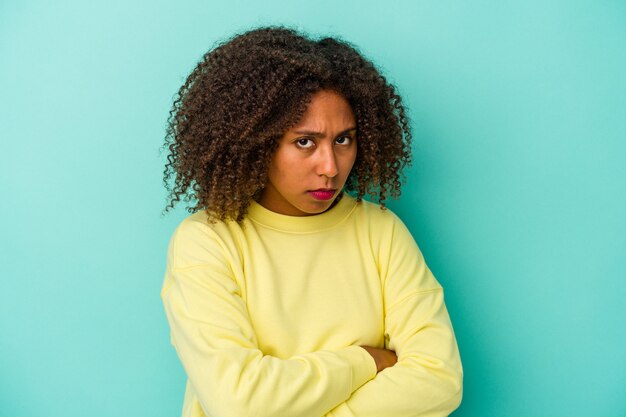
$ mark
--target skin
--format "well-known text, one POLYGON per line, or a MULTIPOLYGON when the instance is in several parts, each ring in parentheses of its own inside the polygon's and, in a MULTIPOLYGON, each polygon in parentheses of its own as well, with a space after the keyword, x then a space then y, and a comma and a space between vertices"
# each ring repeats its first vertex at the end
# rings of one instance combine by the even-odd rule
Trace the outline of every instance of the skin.
MULTIPOLYGON (((258 201, 264 207, 277 213, 293 216, 308 216, 322 213, 332 207, 345 183, 355 162, 357 153, 356 122, 352 109, 345 98, 332 90, 323 90, 314 94, 308 107, 299 122, 282 136, 277 149, 271 160, 268 172, 268 184, 258 201), (336 191, 330 199, 318 199, 310 192, 318 189, 332 189, 336 191)), ((376 364, 377 372, 394 365, 397 361, 395 351, 367 346, 360 346, 371 355, 376 364)))
POLYGON ((331 90, 323 90, 314 94, 308 107, 297 125, 288 130, 281 138, 268 170, 268 183, 258 202, 263 206, 277 213, 293 216, 308 216, 322 213, 331 207, 342 190, 356 159, 357 150, 356 135, 356 120, 350 105, 344 97, 331 90), (317 198, 310 192, 319 189, 335 189, 334 195, 328 201, 317 198))
POLYGON ((386 349, 382 349, 369 346, 360 346, 364 349, 370 354, 375 361, 377 368, 377 372, 379 372, 387 368, 387 367, 391 367, 397 363, 397 357, 395 352, 391 350, 386 349))

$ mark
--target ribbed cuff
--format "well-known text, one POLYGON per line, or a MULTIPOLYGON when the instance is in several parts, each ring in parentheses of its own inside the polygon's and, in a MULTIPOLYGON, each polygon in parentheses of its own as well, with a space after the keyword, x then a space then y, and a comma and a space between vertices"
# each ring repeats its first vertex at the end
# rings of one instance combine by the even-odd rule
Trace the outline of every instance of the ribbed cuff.
POLYGON ((353 392, 368 381, 374 378, 377 373, 376 363, 372 356, 363 348, 355 345, 347 347, 338 352, 341 356, 351 364, 352 373, 351 392, 353 392))

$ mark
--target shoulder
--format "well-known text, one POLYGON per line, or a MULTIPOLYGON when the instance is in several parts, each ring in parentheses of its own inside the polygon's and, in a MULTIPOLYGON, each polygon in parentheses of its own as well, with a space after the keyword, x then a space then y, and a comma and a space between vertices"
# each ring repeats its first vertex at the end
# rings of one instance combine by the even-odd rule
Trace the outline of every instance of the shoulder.
POLYGON ((391 209, 387 207, 381 209, 380 205, 362 199, 355 210, 355 217, 360 224, 363 225, 372 240, 376 240, 380 242, 382 248, 386 247, 390 250, 406 247, 414 247, 419 252, 415 238, 403 220, 391 209))
POLYGON ((367 241, 381 257, 393 250, 393 247, 397 247, 407 244, 414 244, 412 235, 398 215, 391 209, 387 207, 381 208, 379 204, 364 200, 359 201, 361 202, 356 203, 350 220, 353 224, 351 226, 363 241, 367 241))
POLYGON ((387 207, 383 208, 378 204, 364 199, 357 203, 354 212, 355 220, 368 225, 373 228, 379 230, 391 230, 399 225, 397 224, 403 225, 402 221, 397 214, 387 207))
POLYGON ((235 222, 223 221, 209 222, 206 211, 199 211, 188 216, 179 223, 171 235, 168 248, 168 262, 175 268, 189 267, 206 264, 207 260, 224 259, 232 257, 235 238, 237 226, 235 222))

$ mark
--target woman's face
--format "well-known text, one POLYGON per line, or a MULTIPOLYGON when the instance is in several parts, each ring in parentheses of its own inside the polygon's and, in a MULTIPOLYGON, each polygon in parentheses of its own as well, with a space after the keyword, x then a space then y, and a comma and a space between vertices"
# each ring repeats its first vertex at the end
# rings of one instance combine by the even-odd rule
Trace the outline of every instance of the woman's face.
POLYGON ((355 162, 357 152, 355 116, 347 100, 339 94, 330 90, 323 90, 314 94, 308 107, 298 124, 286 132, 282 137, 270 163, 268 174, 268 183, 258 202, 267 209, 282 214, 294 216, 305 216, 321 213, 330 208, 343 187, 355 162))

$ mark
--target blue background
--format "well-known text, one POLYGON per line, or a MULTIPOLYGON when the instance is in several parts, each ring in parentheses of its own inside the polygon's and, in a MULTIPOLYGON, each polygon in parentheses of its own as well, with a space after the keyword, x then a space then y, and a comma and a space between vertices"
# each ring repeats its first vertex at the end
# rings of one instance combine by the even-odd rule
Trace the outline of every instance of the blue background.
POLYGON ((165 155, 159 153, 172 97, 201 56, 220 39, 262 24, 287 24, 311 33, 338 35, 358 45, 400 91, 409 110, 415 137, 414 161, 401 199, 390 205, 408 224, 434 273, 446 289, 447 304, 455 326, 465 370, 465 397, 455 416, 626 416, 626 335, 624 329, 626 289, 626 1, 393 1, 315 1, 213 2, 191 1, 5 1, 0 2, 0 180, 1 190, 0 415, 15 417, 179 416, 186 377, 169 342, 168 326, 159 296, 169 235, 187 212, 182 207, 162 218, 166 194, 161 182, 165 155))

